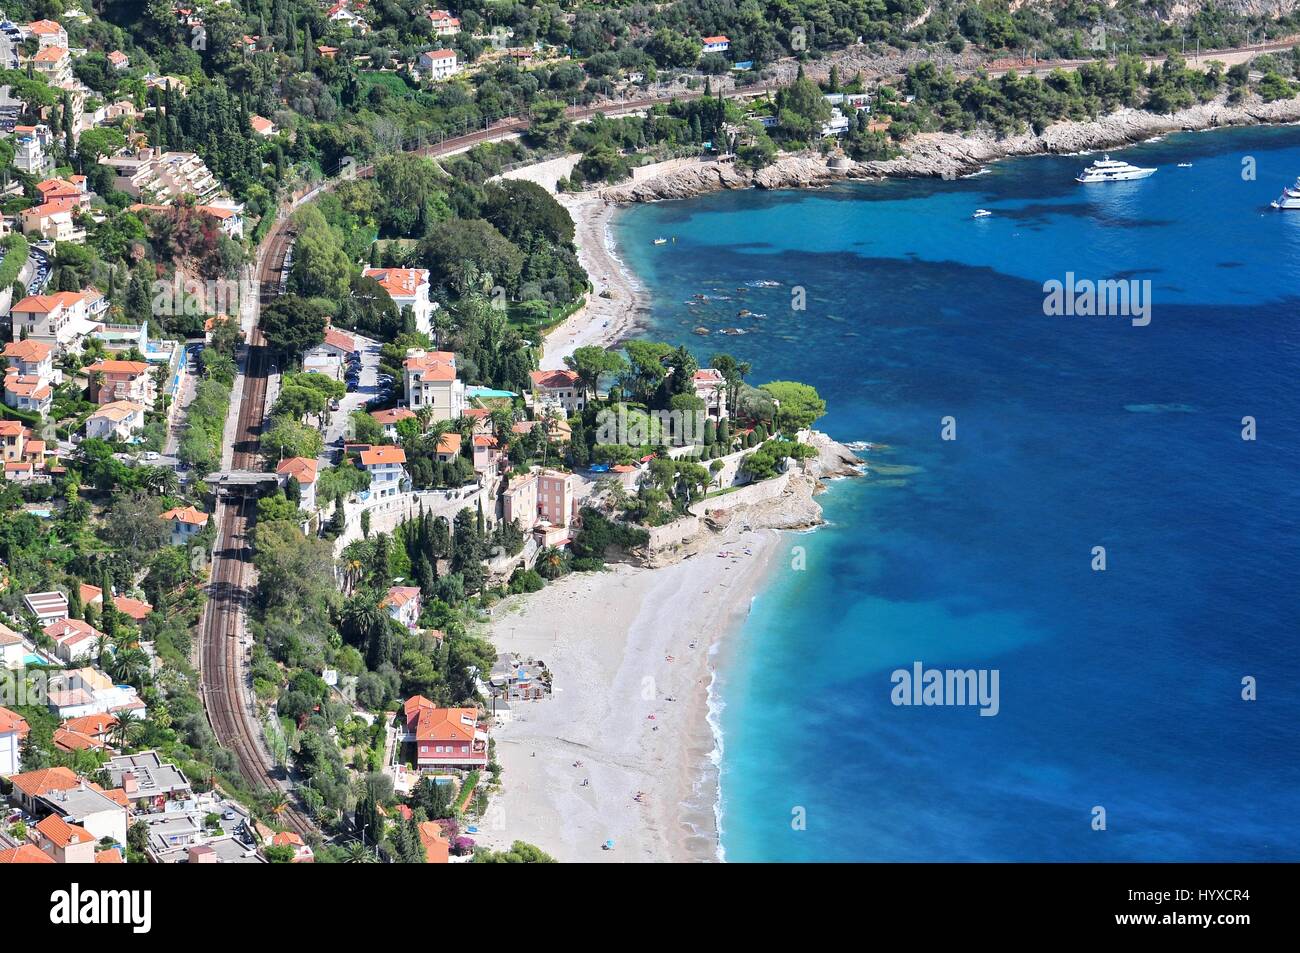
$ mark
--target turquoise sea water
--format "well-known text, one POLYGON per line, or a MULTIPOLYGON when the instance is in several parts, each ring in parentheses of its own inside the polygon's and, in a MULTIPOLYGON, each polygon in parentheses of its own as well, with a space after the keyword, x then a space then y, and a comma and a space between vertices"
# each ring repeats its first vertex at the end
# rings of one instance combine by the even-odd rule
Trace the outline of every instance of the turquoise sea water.
POLYGON ((1297 465, 1300 460, 1300 213, 1275 213, 1266 204, 1300 172, 1300 129, 1281 128, 1180 135, 1124 151, 1124 160, 1161 168, 1144 182, 1083 187, 1071 181, 1089 158, 1049 157, 1010 161, 966 181, 847 184, 819 192, 729 193, 629 210, 616 221, 621 254, 653 295, 652 336, 689 343, 702 358, 723 349, 753 363, 752 381, 794 378, 814 383, 832 408, 819 425, 840 440, 872 440, 869 476, 835 483, 821 498, 830 526, 785 540, 804 549, 804 571, 783 560, 721 664, 722 840, 728 860, 1240 860, 1300 858, 1300 704, 1297 465), (927 667, 998 670, 1000 713, 982 718, 974 707, 904 707, 891 704, 891 673, 919 661, 927 667), (1044 316, 1042 284, 1067 277, 1150 281, 1151 324, 1135 328, 1127 318, 1044 316), (1242 700, 1242 678, 1257 679, 1258 701, 1242 700), (1107 571, 1092 571, 1093 547, 1106 547, 1107 571), (940 440, 943 417, 956 418, 956 440, 940 440), (1257 440, 1241 439, 1244 416, 1257 419, 1257 440), (807 310, 791 310, 794 288, 805 289, 807 310), (1106 830, 1093 830, 1094 808, 1105 809, 1106 830))

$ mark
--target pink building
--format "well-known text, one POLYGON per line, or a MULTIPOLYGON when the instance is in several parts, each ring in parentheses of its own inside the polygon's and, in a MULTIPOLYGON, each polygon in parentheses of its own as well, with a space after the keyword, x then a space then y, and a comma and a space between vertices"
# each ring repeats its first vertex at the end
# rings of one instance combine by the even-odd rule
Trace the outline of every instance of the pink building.
POLYGON ((488 760, 487 746, 488 736, 487 731, 478 727, 478 712, 476 708, 438 708, 429 700, 421 696, 414 696, 405 703, 403 713, 405 730, 401 740, 415 745, 415 765, 422 770, 445 768, 472 769, 486 767, 488 760))

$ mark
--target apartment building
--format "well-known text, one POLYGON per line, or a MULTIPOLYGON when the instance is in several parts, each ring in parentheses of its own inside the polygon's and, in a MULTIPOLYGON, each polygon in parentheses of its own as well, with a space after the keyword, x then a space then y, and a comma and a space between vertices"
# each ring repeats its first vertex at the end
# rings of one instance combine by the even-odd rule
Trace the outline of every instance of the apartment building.
POLYGON ((464 384, 457 376, 455 353, 441 351, 427 352, 421 349, 408 349, 404 365, 404 382, 408 406, 415 411, 425 407, 432 408, 432 420, 443 421, 458 419, 466 410, 466 398, 464 384))

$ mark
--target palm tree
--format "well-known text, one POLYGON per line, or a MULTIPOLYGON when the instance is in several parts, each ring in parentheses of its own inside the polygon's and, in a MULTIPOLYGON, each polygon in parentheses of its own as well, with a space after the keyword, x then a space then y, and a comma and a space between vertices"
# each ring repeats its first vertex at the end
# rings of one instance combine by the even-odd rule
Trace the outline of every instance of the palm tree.
POLYGON ((346 848, 346 863, 376 863, 377 861, 372 851, 361 841, 357 840, 350 843, 346 848))
POLYGON ((116 650, 108 666, 107 671, 116 681, 138 687, 142 685, 149 671, 150 663, 148 655, 139 647, 116 650))
POLYGON ((179 480, 175 471, 168 467, 162 466, 144 468, 141 477, 141 482, 145 487, 159 495, 173 495, 179 491, 179 480))
POLYGON ((290 807, 289 802, 287 797, 283 791, 275 790, 268 798, 266 802, 266 808, 271 817, 277 818, 290 807))

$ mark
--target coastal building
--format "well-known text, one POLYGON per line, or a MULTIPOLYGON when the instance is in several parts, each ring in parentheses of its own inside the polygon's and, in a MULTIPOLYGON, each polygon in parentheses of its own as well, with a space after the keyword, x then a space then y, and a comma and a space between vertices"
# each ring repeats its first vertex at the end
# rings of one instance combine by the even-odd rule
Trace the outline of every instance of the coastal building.
POLYGON ((107 713, 97 713, 92 715, 65 720, 55 731, 53 738, 55 746, 64 751, 89 750, 104 750, 108 748, 110 733, 121 723, 116 717, 107 713))
POLYGON ((46 706, 62 720, 110 712, 120 718, 144 718, 148 710, 132 686, 115 684, 106 674, 90 667, 83 667, 78 669, 61 671, 52 677, 46 706))
POLYGON ((466 397, 464 383, 458 378, 455 353, 440 351, 427 352, 421 349, 408 349, 404 363, 404 383, 408 407, 416 411, 428 406, 431 410, 431 419, 438 421, 456 420, 463 414, 466 407, 466 397))
POLYGON ((551 535, 550 530, 561 530, 570 526, 576 515, 576 480, 573 474, 549 469, 534 468, 531 472, 514 477, 508 482, 502 494, 503 519, 507 522, 517 521, 520 529, 527 533, 536 530, 543 532, 545 545, 555 545, 567 539, 567 531, 551 535))
POLYGON ((432 24, 435 35, 442 37, 458 35, 461 30, 461 23, 459 19, 452 16, 447 10, 432 10, 427 15, 432 24))
POLYGON ((360 466, 371 475, 370 493, 373 497, 381 499, 398 495, 410 482, 404 466, 406 459, 405 453, 401 448, 390 446, 375 446, 362 451, 359 456, 360 466))
POLYGON ((168 206, 187 196, 193 196, 199 204, 208 204, 218 195, 220 184, 197 154, 186 152, 164 152, 146 149, 132 154, 100 158, 99 162, 114 171, 114 188, 146 202, 168 206))
POLYGON ((0 668, 8 670, 14 670, 24 667, 27 648, 24 638, 0 621, 0 668))
POLYGON ((96 838, 85 829, 75 824, 70 824, 54 813, 35 824, 32 833, 32 843, 57 863, 94 863, 96 838))
POLYGON ((111 359, 102 359, 86 366, 82 369, 88 380, 87 397, 92 401, 101 405, 119 401, 135 402, 149 408, 153 403, 157 392, 148 362, 111 359))
POLYGON ((119 50, 114 50, 107 54, 107 59, 110 65, 114 70, 121 71, 129 68, 130 64, 129 57, 123 52, 119 50))
POLYGON ((145 409, 142 404, 127 400, 117 400, 103 405, 86 419, 85 432, 87 437, 113 441, 126 441, 143 429, 145 409))
POLYGON ((422 606, 421 591, 419 587, 411 586, 395 586, 390 588, 380 603, 381 608, 385 609, 389 616, 411 631, 417 628, 422 606))
POLYGON ((42 627, 67 618, 69 614, 69 605, 68 598, 61 591, 54 590, 45 592, 29 593, 23 596, 24 607, 35 616, 38 623, 42 627))
POLYGON ((302 839, 300 835, 290 831, 273 833, 266 846, 281 848, 286 847, 293 849, 292 863, 314 863, 314 857, 312 849, 302 839))
POLYGON ((274 122, 266 118, 259 115, 252 115, 250 118, 250 125, 255 133, 264 138, 272 137, 278 134, 279 130, 274 122))
POLYGON ((536 370, 530 372, 531 395, 534 408, 543 408, 551 406, 561 409, 566 417, 581 411, 585 406, 585 398, 576 372, 564 369, 555 370, 536 370))
POLYGON ((703 53, 724 53, 728 51, 730 42, 728 37, 724 35, 717 35, 702 38, 703 53))
POLYGON ((185 545, 207 526, 209 515, 198 510, 193 505, 182 508, 174 508, 162 514, 160 518, 170 524, 170 545, 185 545))
POLYGON ((302 364, 304 371, 324 374, 338 379, 342 378, 346 360, 351 353, 357 351, 357 343, 353 337, 332 327, 326 327, 322 342, 307 349, 303 354, 302 364))
POLYGON ((439 708, 423 696, 414 696, 406 701, 402 714, 402 742, 414 746, 414 763, 420 771, 455 769, 469 770, 486 767, 488 759, 488 732, 478 726, 478 710, 474 708, 439 708))
POLYGON ((425 335, 431 333, 431 316, 438 306, 430 297, 429 271, 425 269, 409 268, 366 268, 363 272, 364 276, 373 278, 389 295, 400 311, 406 308, 411 308, 417 330, 425 335))
POLYGON ((24 298, 12 306, 11 313, 14 340, 33 340, 49 344, 62 351, 79 350, 80 341, 98 327, 97 317, 108 304, 103 295, 93 289, 85 289, 81 292, 58 292, 53 294, 33 295, 24 298))
POLYGON ((163 810, 169 802, 190 800, 194 796, 191 784, 180 769, 174 765, 162 761, 156 751, 151 750, 129 755, 119 755, 112 758, 105 766, 112 786, 122 790, 129 801, 134 803, 137 809, 163 810))
POLYGON ((120 789, 105 789, 85 779, 78 778, 75 785, 52 785, 36 797, 34 814, 58 818, 61 822, 80 826, 97 841, 106 838, 120 844, 125 844, 128 819, 127 802, 120 789))
POLYGON ((417 419, 416 414, 407 407, 395 408, 371 412, 371 417, 379 424, 386 439, 394 442, 398 440, 397 424, 401 421, 408 419, 417 419))
POLYGON ((425 852, 425 862, 437 864, 448 863, 450 854, 450 844, 443 834, 441 825, 433 821, 425 821, 417 825, 418 835, 425 852))
POLYGON ((461 434, 454 432, 449 432, 441 435, 435 448, 435 459, 439 462, 448 463, 460 456, 462 440, 461 434))
POLYGON ((36 126, 16 126, 14 130, 15 136, 14 148, 15 152, 14 164, 17 169, 33 176, 46 174, 53 168, 53 158, 48 153, 51 141, 49 126, 41 124, 36 126))
POLYGON ((29 726, 25 719, 9 709, 0 706, 0 777, 7 777, 21 771, 21 745, 29 732, 29 726))
POLYGON ((4 405, 20 410, 44 415, 48 414, 52 406, 53 390, 50 384, 38 377, 20 375, 10 371, 5 376, 3 385, 4 405))
POLYGON ((82 207, 76 200, 65 198, 51 200, 19 212, 20 227, 24 236, 43 241, 71 243, 83 243, 86 236, 85 230, 76 223, 82 207))
POLYGON ((276 470, 277 482, 283 489, 291 478, 297 481, 300 497, 299 502, 300 508, 310 513, 316 509, 316 487, 318 471, 318 461, 312 458, 295 457, 280 461, 276 470))
POLYGON ((53 348, 49 343, 32 340, 16 340, 4 346, 3 355, 7 362, 8 370, 24 376, 34 376, 53 383, 61 383, 61 375, 53 366, 53 348))
POLYGON ((702 368, 694 373, 693 385, 696 396, 705 402, 707 415, 719 420, 728 417, 726 383, 721 371, 714 368, 702 368))
POLYGON ((56 656, 67 665, 90 660, 97 656, 101 645, 107 646, 107 636, 83 620, 64 618, 45 626, 42 632, 54 641, 56 656))
POLYGON ((433 50, 419 53, 419 72, 430 80, 437 81, 445 80, 455 76, 459 70, 457 53, 453 50, 433 50))
POLYGON ((36 75, 45 79, 47 84, 56 88, 63 87, 72 80, 72 62, 69 50, 63 46, 44 46, 28 61, 36 75))
POLYGON ((34 37, 38 40, 38 49, 43 49, 47 47, 60 47, 66 49, 69 45, 69 39, 66 30, 58 22, 47 19, 43 19, 27 24, 28 35, 34 37))

